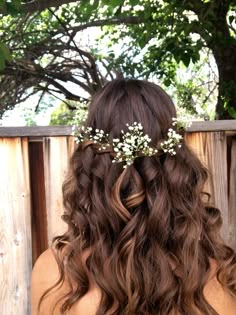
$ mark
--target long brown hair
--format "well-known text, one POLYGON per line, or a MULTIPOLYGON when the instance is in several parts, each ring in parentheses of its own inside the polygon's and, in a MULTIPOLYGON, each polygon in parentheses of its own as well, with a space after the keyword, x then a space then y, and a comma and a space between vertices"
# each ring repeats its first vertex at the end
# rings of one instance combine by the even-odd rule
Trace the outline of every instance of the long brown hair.
MULTIPOLYGON (((216 315, 216 311, 209 305, 202 293, 211 269, 210 258, 217 262, 217 276, 219 281, 232 295, 236 296, 236 257, 234 252, 222 242, 219 232, 222 222, 220 211, 209 205, 203 190, 204 183, 207 179, 207 171, 183 141, 182 148, 176 148, 176 156, 162 152, 150 157, 140 157, 134 160, 134 164, 124 169, 122 163, 112 163, 112 151, 101 152, 92 140, 78 145, 71 159, 68 175, 63 185, 63 197, 65 212, 63 218, 68 224, 68 232, 56 238, 55 245, 60 255, 56 256, 61 276, 57 283, 62 283, 66 279, 71 285, 71 290, 64 298, 60 313, 65 314, 89 289, 89 281, 88 274, 101 290, 101 300, 96 315, 112 314, 117 315, 165 315, 170 314, 192 315, 202 313, 206 315, 216 315), (85 264, 81 261, 85 252, 88 253, 85 264), (66 265, 63 259, 66 255, 66 265)), ((92 100, 86 125, 103 130, 112 137, 120 137, 121 130, 127 130, 127 123, 139 122, 143 125, 144 131, 152 140, 151 145, 155 147, 166 138, 166 134, 172 123, 172 117, 176 116, 175 108, 169 96, 158 86, 150 82, 135 80, 114 80, 106 85, 92 100)))

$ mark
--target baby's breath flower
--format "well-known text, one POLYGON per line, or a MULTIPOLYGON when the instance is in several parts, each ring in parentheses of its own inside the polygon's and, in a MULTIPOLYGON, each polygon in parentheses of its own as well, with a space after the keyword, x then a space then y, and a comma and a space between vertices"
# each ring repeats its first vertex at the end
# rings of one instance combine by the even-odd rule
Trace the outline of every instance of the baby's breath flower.
POLYGON ((134 159, 140 156, 148 156, 158 153, 154 149, 149 147, 148 144, 151 140, 149 136, 143 133, 143 126, 139 123, 135 122, 130 126, 127 122, 126 126, 128 127, 128 132, 121 131, 122 135, 121 140, 113 139, 113 150, 117 153, 113 160, 120 162, 122 161, 125 162, 124 167, 133 163, 134 159))
MULTIPOLYGON (((97 129, 96 128, 94 132, 92 127, 87 127, 86 129, 83 125, 78 131, 73 125, 72 132, 75 137, 78 144, 87 140, 92 140, 96 144, 100 145, 98 149, 100 151, 105 150, 109 147, 112 147, 115 154, 114 158, 111 163, 121 162, 125 162, 123 166, 125 168, 133 163, 136 158, 142 156, 151 156, 157 154, 159 149, 148 146, 152 139, 146 134, 144 134, 143 127, 140 123, 134 122, 132 125, 126 124, 128 131, 121 130, 120 138, 114 138, 111 146, 109 139, 109 134, 105 134, 104 130, 97 129)), ((173 128, 169 128, 167 134, 167 139, 160 144, 160 148, 164 153, 168 153, 171 155, 176 155, 175 147, 181 147, 182 136, 176 132, 173 128)), ((174 117, 172 126, 177 126, 177 121, 174 117)))
POLYGON ((179 148, 179 143, 182 139, 183 137, 174 130, 172 129, 174 128, 169 128, 167 133, 168 139, 161 143, 160 146, 164 153, 169 153, 171 155, 176 155, 176 150, 175 152, 174 147, 178 146, 179 148))

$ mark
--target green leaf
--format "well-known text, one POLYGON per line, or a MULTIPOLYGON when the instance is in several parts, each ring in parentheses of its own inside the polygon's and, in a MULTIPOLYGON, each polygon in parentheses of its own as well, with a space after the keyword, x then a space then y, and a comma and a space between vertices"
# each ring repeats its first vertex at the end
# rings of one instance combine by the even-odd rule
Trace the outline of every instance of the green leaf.
POLYGON ((231 15, 227 18, 229 19, 229 23, 232 24, 235 20, 235 16, 231 15))
POLYGON ((6 5, 7 11, 10 15, 15 16, 22 12, 22 5, 20 0, 13 0, 10 2, 6 2, 6 5))
POLYGON ((12 0, 12 2, 11 0, 12 4, 17 11, 20 12, 22 8, 22 5, 21 0, 12 0))
POLYGON ((181 58, 182 60, 182 61, 186 67, 188 67, 190 63, 191 59, 191 56, 188 54, 184 54, 184 56, 183 54, 181 58))
POLYGON ((0 71, 4 70, 5 66, 5 60, 2 58, 1 53, 0 51, 0 71))
POLYGON ((200 60, 200 54, 198 50, 196 50, 192 52, 191 59, 193 63, 195 63, 200 60))
POLYGON ((5 14, 7 10, 6 5, 6 1, 2 0, 0 0, 0 13, 1 13, 5 14))
POLYGON ((236 111, 233 107, 229 107, 228 110, 228 112, 233 119, 236 119, 236 111))
POLYGON ((103 0, 103 3, 109 6, 110 7, 115 8, 123 4, 124 1, 122 0, 103 0))
POLYGON ((140 4, 141 3, 137 0, 130 0, 129 3, 132 7, 133 6, 140 4))
POLYGON ((4 59, 4 60, 11 61, 12 59, 12 57, 10 51, 8 47, 5 43, 0 43, 0 57, 4 59))
POLYGON ((93 0, 95 1, 91 4, 91 8, 93 11, 97 9, 99 5, 99 0, 93 0))
POLYGON ((12 59, 12 57, 10 51, 8 47, 5 43, 0 43, 0 69, 1 71, 4 70, 6 61, 11 61, 12 59))

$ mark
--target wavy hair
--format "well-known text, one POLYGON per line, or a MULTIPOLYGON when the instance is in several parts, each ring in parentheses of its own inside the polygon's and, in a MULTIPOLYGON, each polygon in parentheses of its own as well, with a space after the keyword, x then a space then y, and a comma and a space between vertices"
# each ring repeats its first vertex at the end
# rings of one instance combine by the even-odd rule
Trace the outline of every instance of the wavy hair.
MULTIPOLYGON (((217 277, 220 282, 232 295, 236 297, 236 256, 233 250, 225 245, 220 236, 220 229, 222 222, 220 211, 211 205, 204 191, 204 184, 208 176, 207 171, 183 141, 182 147, 176 149, 176 156, 161 152, 151 157, 140 157, 134 160, 134 164, 124 169, 122 163, 112 163, 113 152, 109 150, 100 152, 96 143, 88 141, 77 146, 70 161, 69 171, 63 186, 63 199, 65 211, 63 218, 68 224, 68 230, 64 235, 56 237, 55 244, 58 253, 56 257, 60 271, 59 284, 66 280, 71 284, 71 290, 64 298, 61 308, 61 314, 65 314, 89 289, 89 276, 101 290, 101 300, 96 315, 110 314, 115 315, 165 315, 170 314, 193 315, 201 312, 205 315, 213 315, 217 314, 204 297, 203 291, 211 270, 210 259, 217 261, 217 277), (85 264, 82 260, 86 252, 85 264)), ((102 129, 113 138, 118 138, 122 129, 127 130, 126 123, 141 122, 145 132, 152 140, 151 145, 155 147, 166 138, 166 134, 172 123, 172 117, 176 116, 175 108, 169 96, 158 86, 147 81, 131 80, 114 80, 99 91, 90 104, 86 126, 102 129)), ((47 290, 41 300, 48 294, 47 290)))

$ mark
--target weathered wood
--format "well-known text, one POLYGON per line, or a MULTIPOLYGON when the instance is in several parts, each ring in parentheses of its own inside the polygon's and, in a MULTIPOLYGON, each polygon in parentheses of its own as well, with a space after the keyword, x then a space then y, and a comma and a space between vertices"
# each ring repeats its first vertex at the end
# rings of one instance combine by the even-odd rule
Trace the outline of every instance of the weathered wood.
POLYGON ((0 314, 7 315, 23 314, 30 315, 29 292, 30 277, 32 265, 31 234, 30 203, 29 168, 28 157, 28 142, 26 138, 17 138, 13 139, 0 139, 0 232, 0 314))
POLYGON ((67 136, 71 135, 72 131, 72 127, 70 126, 29 126, 25 127, 0 127, 0 137, 38 137, 57 136, 67 136))
POLYGON ((232 140, 231 151, 230 164, 230 168, 229 177, 230 175, 229 184, 229 224, 228 229, 229 239, 229 243, 236 251, 236 138, 235 136, 232 140))
POLYGON ((53 237, 62 233, 65 232, 66 224, 62 221, 61 216, 63 214, 62 197, 62 191, 61 187, 66 174, 68 163, 68 159, 72 152, 74 145, 74 141, 73 137, 50 137, 44 139, 44 155, 45 171, 46 193, 47 216, 48 230, 48 240, 50 245, 53 237))
MULTIPOLYGON (((0 127, 0 137, 39 137, 60 136, 70 136, 72 132, 72 126, 33 126, 31 127, 0 127)), ((236 120, 219 120, 215 121, 193 121, 192 126, 187 129, 187 132, 192 132, 215 131, 236 131, 236 120)))
POLYGON ((201 132, 226 131, 235 131, 236 129, 236 120, 217 120, 213 121, 193 121, 192 125, 186 130, 189 132, 201 132))
POLYGON ((32 253, 33 265, 39 256, 39 255, 48 248, 47 231, 47 226, 46 203, 45 182, 44 171, 43 148, 43 142, 33 142, 29 144, 30 173, 31 202, 32 210, 31 230, 32 228, 32 253))
POLYGON ((207 182, 205 186, 205 191, 211 194, 211 201, 216 207, 220 209, 222 214, 223 220, 222 235, 226 242, 230 241, 229 240, 228 229, 228 190, 227 161, 227 140, 226 136, 224 132, 204 132, 200 133, 190 133, 186 135, 186 140, 188 144, 192 149, 198 156, 202 162, 207 168, 209 172, 209 177, 207 182))

